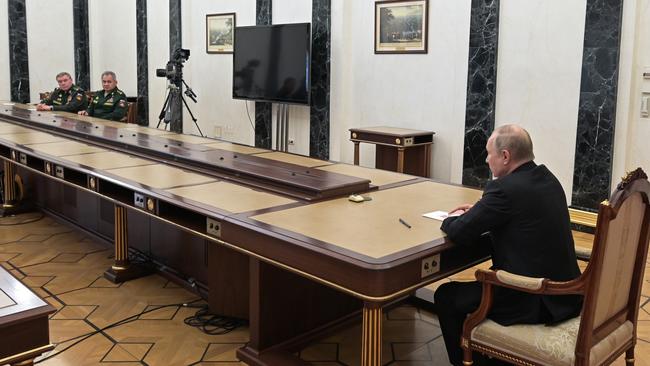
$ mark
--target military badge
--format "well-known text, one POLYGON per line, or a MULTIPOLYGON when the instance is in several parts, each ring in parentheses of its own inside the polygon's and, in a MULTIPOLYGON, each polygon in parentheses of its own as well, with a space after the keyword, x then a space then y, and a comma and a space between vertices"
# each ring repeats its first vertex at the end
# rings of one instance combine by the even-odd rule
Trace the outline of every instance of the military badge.
POLYGON ((120 108, 121 107, 122 108, 126 108, 127 105, 125 101, 124 100, 120 100, 118 104, 120 108))
POLYGON ((67 103, 68 103, 73 100, 71 99, 73 98, 72 95, 69 95, 67 99, 67 103))
POLYGON ((82 95, 78 94, 76 97, 76 98, 78 101, 82 101, 82 97, 83 99, 82 95))

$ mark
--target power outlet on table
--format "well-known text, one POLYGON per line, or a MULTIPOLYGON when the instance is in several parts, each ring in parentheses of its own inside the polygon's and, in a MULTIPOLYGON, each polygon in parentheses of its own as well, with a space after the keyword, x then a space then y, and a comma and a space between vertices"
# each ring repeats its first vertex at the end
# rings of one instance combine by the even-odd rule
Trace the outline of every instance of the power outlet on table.
POLYGON ((134 206, 144 209, 145 207, 145 196, 139 193, 134 193, 134 206))
POLYGON ((206 218, 206 230, 207 234, 216 237, 220 237, 221 228, 220 223, 219 221, 210 218, 206 218))
POLYGON ((436 273, 440 270, 440 254, 436 254, 436 255, 422 259, 421 266, 421 277, 423 278, 432 275, 436 273))

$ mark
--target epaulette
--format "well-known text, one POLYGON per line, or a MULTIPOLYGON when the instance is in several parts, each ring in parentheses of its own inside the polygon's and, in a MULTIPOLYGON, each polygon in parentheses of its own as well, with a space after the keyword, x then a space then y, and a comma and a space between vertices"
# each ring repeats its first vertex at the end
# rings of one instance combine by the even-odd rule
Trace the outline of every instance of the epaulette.
POLYGON ((125 95, 125 93, 119 89, 117 89, 116 92, 116 94, 123 95, 125 95))

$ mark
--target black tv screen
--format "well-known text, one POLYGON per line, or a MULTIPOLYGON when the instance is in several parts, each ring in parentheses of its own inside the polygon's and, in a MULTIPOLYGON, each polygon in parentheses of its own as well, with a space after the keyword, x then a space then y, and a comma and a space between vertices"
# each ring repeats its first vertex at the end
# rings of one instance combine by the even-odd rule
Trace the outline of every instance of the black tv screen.
POLYGON ((233 61, 233 98, 284 103, 308 105, 310 100, 310 77, 311 41, 310 23, 236 27, 233 61))

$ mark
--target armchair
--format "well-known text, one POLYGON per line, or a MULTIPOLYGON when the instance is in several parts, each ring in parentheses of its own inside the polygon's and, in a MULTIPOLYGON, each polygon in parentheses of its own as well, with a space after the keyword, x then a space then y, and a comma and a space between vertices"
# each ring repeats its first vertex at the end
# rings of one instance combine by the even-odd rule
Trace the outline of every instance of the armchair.
POLYGON ((608 365, 625 352, 627 365, 634 365, 634 351, 640 296, 650 237, 650 184, 642 169, 638 168, 626 176, 613 192, 610 201, 605 201, 600 205, 591 259, 582 275, 573 281, 557 282, 542 278, 531 278, 500 271, 477 270, 476 277, 483 285, 483 293, 480 307, 465 320, 461 345, 464 350, 464 365, 472 365, 472 352, 476 351, 518 365, 608 365), (486 318, 491 308, 494 285, 532 293, 549 295, 582 294, 584 299, 581 315, 552 326, 542 324, 502 326, 486 318))

